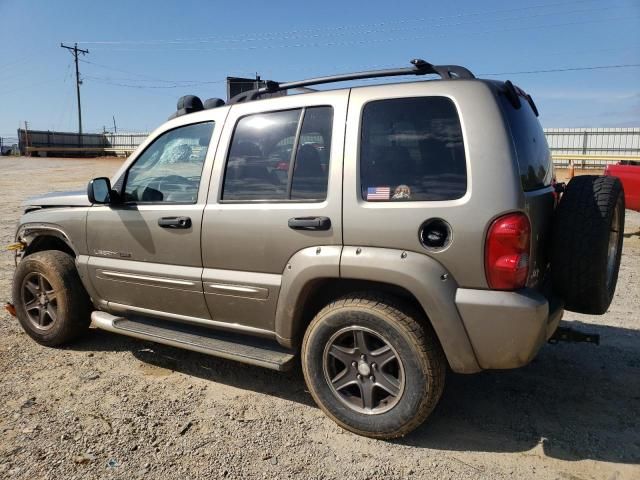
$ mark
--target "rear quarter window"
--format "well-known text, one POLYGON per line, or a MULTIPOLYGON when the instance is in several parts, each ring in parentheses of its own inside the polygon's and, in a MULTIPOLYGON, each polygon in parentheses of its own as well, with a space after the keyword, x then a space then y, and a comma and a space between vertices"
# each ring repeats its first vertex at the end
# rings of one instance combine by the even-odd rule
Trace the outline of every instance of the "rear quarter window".
POLYGON ((466 163, 461 125, 456 107, 449 98, 434 96, 378 100, 367 103, 363 109, 360 151, 360 177, 362 198, 367 201, 426 201, 449 200, 460 198, 466 193, 467 181, 466 163))
POLYGON ((521 108, 516 109, 503 94, 500 94, 501 104, 509 125, 516 152, 520 179, 524 191, 536 190, 550 185, 553 178, 553 164, 544 132, 534 112, 525 98, 520 97, 521 108))

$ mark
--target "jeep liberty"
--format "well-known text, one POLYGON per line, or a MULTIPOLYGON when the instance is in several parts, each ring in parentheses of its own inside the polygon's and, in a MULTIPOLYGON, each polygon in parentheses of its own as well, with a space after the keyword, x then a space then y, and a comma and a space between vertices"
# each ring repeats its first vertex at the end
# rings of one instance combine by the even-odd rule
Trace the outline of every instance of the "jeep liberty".
POLYGON ((28 200, 17 230, 13 301, 20 324, 35 341, 46 346, 64 345, 94 328, 282 371, 300 361, 309 392, 323 411, 346 430, 376 438, 393 438, 407 434, 427 418, 443 393, 446 371, 471 374, 486 369, 509 369, 526 365, 556 330, 565 309, 588 314, 604 314, 614 295, 620 263, 625 206, 621 182, 610 176, 577 176, 567 185, 555 183, 552 161, 533 98, 511 82, 479 80, 466 68, 414 60, 411 67, 349 74, 285 83, 273 82, 225 101, 187 96, 178 101, 178 111, 139 146, 112 179, 92 179, 86 193, 52 194, 28 200), (313 85, 404 75, 437 75, 439 79, 310 91, 313 85))

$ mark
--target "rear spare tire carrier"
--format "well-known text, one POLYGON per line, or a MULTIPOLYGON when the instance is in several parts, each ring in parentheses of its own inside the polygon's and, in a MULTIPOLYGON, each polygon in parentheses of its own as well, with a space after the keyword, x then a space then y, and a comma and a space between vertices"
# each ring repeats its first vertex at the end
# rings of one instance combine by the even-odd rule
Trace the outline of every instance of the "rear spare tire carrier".
POLYGON ((624 196, 621 182, 617 177, 584 175, 575 177, 569 182, 556 210, 554 220, 551 259, 552 278, 554 291, 564 299, 566 310, 587 314, 604 314, 614 297, 621 257, 625 212, 624 196))

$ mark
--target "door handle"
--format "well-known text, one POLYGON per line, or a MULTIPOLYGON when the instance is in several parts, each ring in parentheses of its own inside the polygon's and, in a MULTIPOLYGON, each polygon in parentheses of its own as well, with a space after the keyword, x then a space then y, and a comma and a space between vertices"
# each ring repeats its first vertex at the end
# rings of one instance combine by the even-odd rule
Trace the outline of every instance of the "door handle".
POLYGON ((190 217, 182 216, 176 217, 163 217, 158 220, 158 225, 163 228, 180 229, 187 229, 191 227, 192 223, 190 217))
POLYGON ((330 218, 326 217, 296 217, 288 219, 288 224, 289 228, 297 230, 329 230, 331 227, 331 223, 330 218))

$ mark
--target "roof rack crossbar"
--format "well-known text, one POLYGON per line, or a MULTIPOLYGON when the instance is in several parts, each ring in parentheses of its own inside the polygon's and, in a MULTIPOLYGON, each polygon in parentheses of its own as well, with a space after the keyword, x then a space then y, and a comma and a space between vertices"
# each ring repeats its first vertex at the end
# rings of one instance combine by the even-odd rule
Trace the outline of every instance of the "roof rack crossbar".
POLYGON ((317 85, 363 79, 410 75, 416 75, 437 74, 443 79, 466 79, 475 78, 472 72, 464 67, 455 65, 433 65, 421 59, 415 59, 410 61, 413 67, 406 68, 390 69, 367 71, 321 77, 291 82, 285 82, 281 83, 272 81, 267 82, 266 86, 253 90, 241 93, 232 98, 229 102, 231 104, 254 100, 259 98, 261 94, 270 93, 297 88, 302 88, 317 85))

